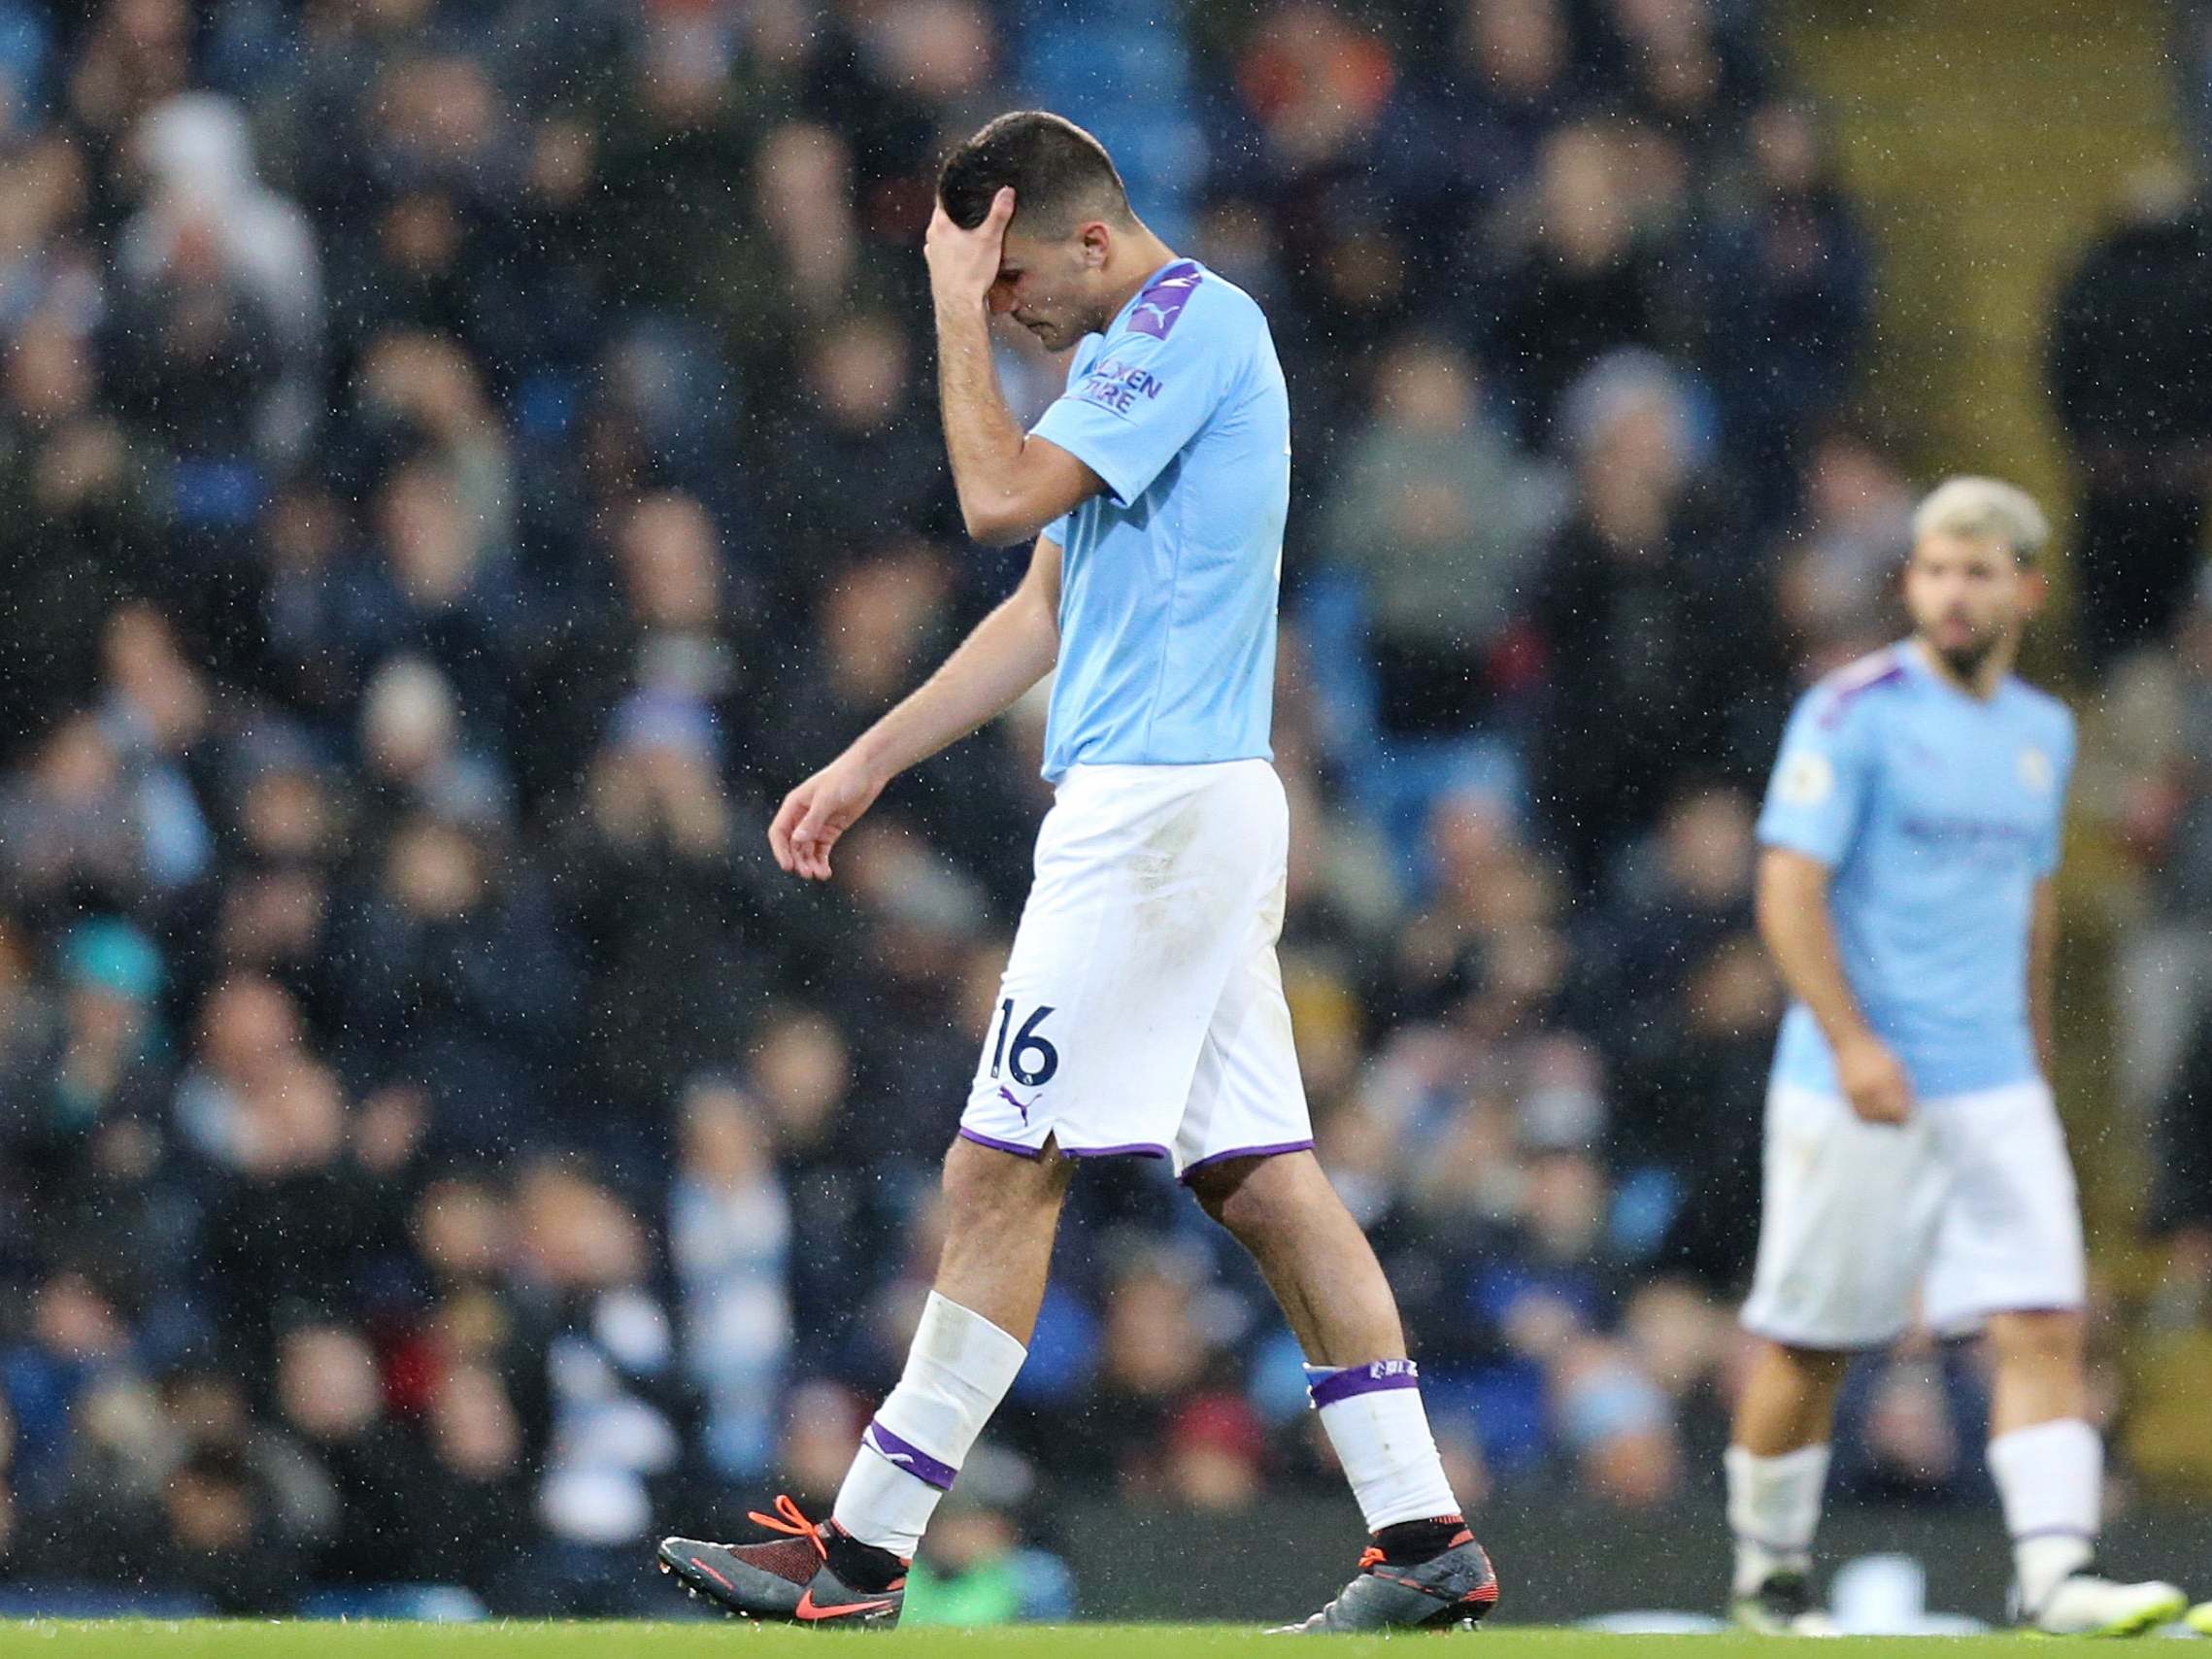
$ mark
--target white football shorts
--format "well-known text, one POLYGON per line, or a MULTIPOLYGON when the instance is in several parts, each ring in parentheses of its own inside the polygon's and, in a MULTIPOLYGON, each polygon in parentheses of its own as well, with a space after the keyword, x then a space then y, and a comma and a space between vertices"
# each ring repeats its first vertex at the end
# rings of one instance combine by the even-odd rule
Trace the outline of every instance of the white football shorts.
POLYGON ((1838 1096, 1777 1083, 1767 1099, 1761 1225, 1754 1285, 1741 1318, 1747 1330, 1788 1344, 1821 1350, 1885 1346, 1910 1327, 1915 1309, 1939 1336, 1971 1334, 1990 1313, 2079 1308, 2084 1302, 2086 1268, 2075 1180, 2050 1088, 2040 1080, 1918 1102, 1907 1125, 1868 1125, 1838 1096))
POLYGON ((1034 883, 1019 927, 960 1128, 964 1139, 1033 1157, 1051 1140, 1069 1156, 1144 1155, 1171 1159, 1179 1174, 1228 1157, 1301 1151, 1314 1143, 1275 949, 1284 915, 1289 811, 1280 779, 1266 761, 1247 760, 1192 765, 1076 765, 1063 777, 1036 843, 1034 883))

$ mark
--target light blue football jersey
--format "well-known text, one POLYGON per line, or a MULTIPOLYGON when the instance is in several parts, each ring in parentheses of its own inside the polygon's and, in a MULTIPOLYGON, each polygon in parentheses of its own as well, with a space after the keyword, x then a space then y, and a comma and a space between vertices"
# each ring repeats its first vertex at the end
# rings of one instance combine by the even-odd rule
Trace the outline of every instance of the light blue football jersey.
MULTIPOLYGON (((2028 937, 2035 889, 2059 864, 2064 796, 2076 748, 2072 717, 2058 701, 2009 677, 1985 703, 1941 677, 1911 643, 1876 654, 1822 681, 1798 703, 1785 734, 1759 826, 1760 843, 1802 853, 1831 867, 1830 905, 1845 975, 1875 1032, 1895 1050, 1923 1100, 2004 1086, 2040 1074, 2028 1014, 2028 937)), ((1808 1009, 1793 1004, 1783 1025, 1775 1065, 1775 1080, 1833 1094, 1838 1087, 1832 1051, 1808 1009)))
POLYGON ((1055 781, 1077 763, 1188 764, 1269 757, 1277 602, 1289 486, 1289 410, 1285 381, 1264 316, 1252 297, 1192 260, 1177 260, 1155 273, 1102 334, 1087 335, 1075 351, 1066 390, 1040 418, 1033 432, 1082 459, 1107 486, 1045 530, 1063 550, 1059 658, 1048 721, 1043 773, 1055 781))

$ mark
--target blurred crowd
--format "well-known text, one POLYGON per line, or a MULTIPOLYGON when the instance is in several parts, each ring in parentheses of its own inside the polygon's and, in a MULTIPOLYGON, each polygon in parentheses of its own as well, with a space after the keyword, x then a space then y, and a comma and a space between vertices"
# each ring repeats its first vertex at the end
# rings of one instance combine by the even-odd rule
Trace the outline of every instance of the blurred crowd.
MULTIPOLYGON (((1762 1074, 1781 996, 1750 927, 1756 794, 1794 692, 1886 638, 1912 484, 1843 417, 1868 318, 1871 259, 1810 108, 1793 97, 1742 0, 1191 0, 1173 29, 1136 0, 569 0, 553 22, 527 0, 0 0, 0 487, 9 525, 0 768, 0 1575, 179 1591, 241 1610, 394 1581, 458 1584, 502 1612, 657 1608, 637 1547, 660 1527, 725 1528, 780 1486, 824 1505, 902 1352, 934 1262, 934 1165, 955 1127, 1045 807, 1036 701, 900 782, 844 845, 827 893, 781 879, 761 834, 779 796, 911 685, 1016 578, 1022 556, 964 543, 934 426, 919 240, 942 149, 1004 107, 1045 102, 1094 127, 1121 158, 1140 213, 1265 304, 1290 378, 1298 449, 1277 744, 1297 825, 1284 959, 1324 1157, 1393 1272, 1461 1493, 1585 1490, 1632 1507, 1706 1498, 1739 1356, 1729 1312, 1752 1248, 1762 1074)), ((1231 1509, 1335 1479, 1264 1286, 1149 1162, 1086 1168, 1029 1365, 932 1546, 943 1601, 974 1618, 1066 1607, 1046 1544, 1062 1499, 1099 1496, 1231 1509)), ((2212 906, 2212 598, 2115 643, 2116 674, 2171 735, 2110 791, 2177 931, 2212 906)), ((1918 1348, 1860 1379, 1842 1479, 1865 1492, 1978 1493, 1971 1363, 1918 1348)), ((1055 395, 1058 366, 1010 338, 1001 368, 1024 416, 1055 395)), ((2206 1081, 2208 1021, 2174 1012, 2162 1062, 2206 1081)), ((2212 1284, 2204 1178, 2190 1224, 2212 1284)))

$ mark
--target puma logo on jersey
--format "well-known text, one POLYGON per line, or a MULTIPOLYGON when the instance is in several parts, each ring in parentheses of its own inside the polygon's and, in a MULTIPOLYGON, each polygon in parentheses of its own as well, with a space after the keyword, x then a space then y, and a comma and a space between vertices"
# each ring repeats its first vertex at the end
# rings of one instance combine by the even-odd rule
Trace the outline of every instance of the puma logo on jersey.
POLYGON ((1144 290, 1131 312, 1128 326, 1130 331, 1165 340, 1203 277, 1195 266, 1187 260, 1172 269, 1175 274, 1164 276, 1144 290))

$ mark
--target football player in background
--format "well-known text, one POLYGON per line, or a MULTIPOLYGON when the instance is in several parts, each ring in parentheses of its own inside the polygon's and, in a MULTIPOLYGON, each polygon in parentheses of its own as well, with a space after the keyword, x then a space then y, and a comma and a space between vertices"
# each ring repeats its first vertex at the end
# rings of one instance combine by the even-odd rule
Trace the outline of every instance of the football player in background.
POLYGON ((1827 678, 1804 696, 1786 731, 1760 824, 1759 926, 1793 998, 1778 1045, 1767 1106, 1763 1211, 1755 1281, 1742 1322, 1761 1342, 1726 1454, 1727 1514, 1735 1539, 1734 1617, 1767 1632, 1827 1630, 1808 1579, 1836 1393, 1852 1355, 1893 1343, 1919 1314, 1940 1336, 1984 1334, 1994 1369, 1989 1462, 2014 1546, 2014 1617, 2047 1634, 2134 1635, 2181 1616, 2187 1600, 2172 1584, 2118 1582, 2095 1563, 2104 1449, 2088 1416, 2083 1324, 2085 1263, 2075 1182, 2050 1088, 2056 873, 2075 729, 2066 709, 2012 675, 2021 631, 2041 599, 2045 518, 2025 492, 1990 479, 1952 478, 1920 504, 1903 586, 1913 636, 1827 678))

